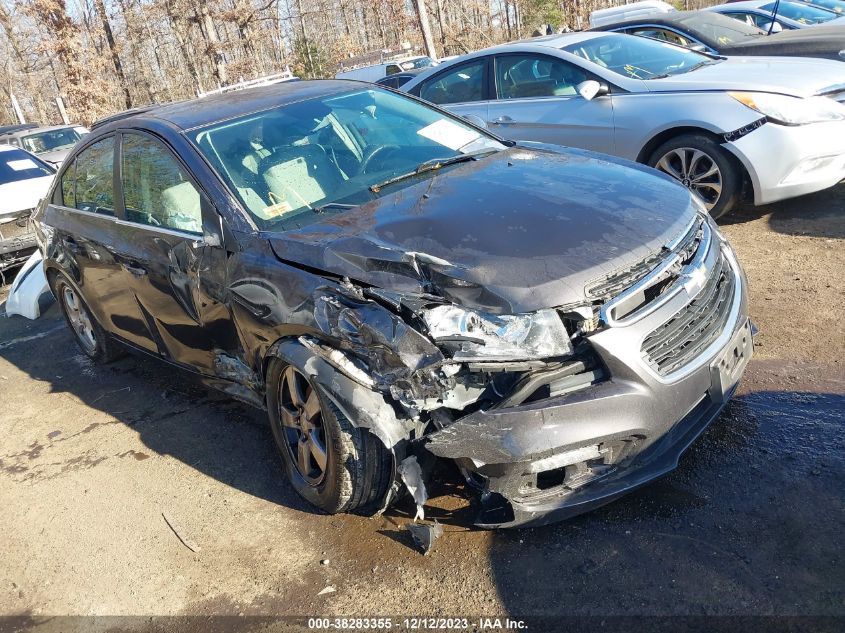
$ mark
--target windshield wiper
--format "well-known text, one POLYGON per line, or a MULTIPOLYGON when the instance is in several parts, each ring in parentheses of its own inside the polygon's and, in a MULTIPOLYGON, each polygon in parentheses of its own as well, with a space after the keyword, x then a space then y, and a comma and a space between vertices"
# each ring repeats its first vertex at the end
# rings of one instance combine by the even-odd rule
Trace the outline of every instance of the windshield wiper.
POLYGON ((334 202, 330 202, 319 206, 311 207, 310 208, 313 213, 318 214, 323 213, 329 210, 346 210, 350 209, 355 208, 360 205, 352 204, 347 204, 334 202))
POLYGON ((383 187, 405 179, 413 177, 426 172, 436 170, 448 165, 475 160, 490 153, 494 153, 498 150, 491 149, 482 151, 454 156, 446 158, 438 158, 430 159, 419 164, 413 171, 396 176, 379 183, 370 186, 369 189, 376 194, 383 187))

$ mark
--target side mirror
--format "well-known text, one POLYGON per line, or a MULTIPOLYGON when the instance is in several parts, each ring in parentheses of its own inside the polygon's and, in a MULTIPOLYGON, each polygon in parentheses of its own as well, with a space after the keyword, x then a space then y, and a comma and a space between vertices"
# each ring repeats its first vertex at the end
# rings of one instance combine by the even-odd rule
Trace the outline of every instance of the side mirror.
POLYGON ((223 247, 227 241, 226 236, 227 228, 223 219, 203 194, 201 198, 202 230, 203 234, 202 243, 207 246, 214 247, 223 247))
POLYGON ((480 117, 476 115, 472 114, 464 115, 463 116, 464 119, 473 125, 480 128, 486 128, 487 126, 485 121, 480 117))
POLYGON ((688 48, 696 52, 702 53, 706 53, 707 51, 707 47, 702 44, 693 44, 688 47, 688 48))
POLYGON ((766 22, 761 28, 767 33, 771 32, 772 34, 782 32, 783 28, 779 22, 766 22))
POLYGON ((587 80, 577 85, 576 88, 579 95, 586 100, 590 101, 597 97, 603 96, 609 94, 610 91, 607 85, 594 80, 587 80))

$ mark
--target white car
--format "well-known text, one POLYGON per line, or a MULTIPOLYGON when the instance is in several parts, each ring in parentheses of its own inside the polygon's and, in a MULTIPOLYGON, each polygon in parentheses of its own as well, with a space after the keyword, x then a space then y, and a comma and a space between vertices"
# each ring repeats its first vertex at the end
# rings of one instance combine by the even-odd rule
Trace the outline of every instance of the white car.
POLYGON ((798 58, 750 57, 725 58, 704 54, 653 39, 617 33, 581 32, 528 40, 475 52, 423 73, 402 86, 402 90, 445 107, 509 139, 572 146, 619 156, 659 168, 692 190, 716 218, 729 211, 747 190, 758 205, 825 189, 845 178, 845 67, 838 61, 798 58))
POLYGON ((374 82, 397 73, 412 71, 437 65, 438 62, 427 56, 409 56, 401 58, 397 58, 373 64, 359 66, 342 70, 336 74, 335 78, 374 82))
POLYGON ((0 273, 27 260, 36 247, 35 236, 29 224, 30 216, 40 200, 44 197, 53 179, 55 172, 54 168, 34 155, 19 148, 8 145, 0 145, 0 273))

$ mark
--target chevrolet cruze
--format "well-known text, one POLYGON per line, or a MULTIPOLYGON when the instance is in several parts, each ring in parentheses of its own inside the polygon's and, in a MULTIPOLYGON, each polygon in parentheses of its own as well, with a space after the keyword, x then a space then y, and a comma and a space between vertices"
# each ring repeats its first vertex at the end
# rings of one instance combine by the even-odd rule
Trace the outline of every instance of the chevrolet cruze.
POLYGON ((582 151, 503 141, 446 112, 377 86, 349 81, 291 82, 122 114, 97 125, 66 160, 36 218, 48 281, 82 350, 95 361, 110 361, 126 346, 190 371, 232 396, 266 409, 287 477, 300 495, 326 512, 379 512, 407 487, 422 507, 428 466, 437 459, 451 460, 479 494, 477 525, 488 527, 543 523, 583 512, 671 470, 685 449, 717 414, 734 391, 753 349, 744 276, 734 253, 696 197, 666 176, 639 165, 582 151))

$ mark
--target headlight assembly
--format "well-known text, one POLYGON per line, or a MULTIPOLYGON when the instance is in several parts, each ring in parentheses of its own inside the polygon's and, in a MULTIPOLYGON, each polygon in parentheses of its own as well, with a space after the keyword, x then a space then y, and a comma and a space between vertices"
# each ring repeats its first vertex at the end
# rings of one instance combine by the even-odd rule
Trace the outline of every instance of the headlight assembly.
POLYGON ((821 122, 845 120, 845 107, 827 97, 815 97, 801 98, 775 94, 755 92, 728 92, 730 96, 746 106, 764 115, 773 122, 785 125, 798 125, 821 122))
POLYGON ((452 305, 441 305, 425 311, 423 318, 433 340, 450 351, 455 360, 534 360, 568 355, 572 350, 570 337, 559 314, 553 309, 542 310, 531 314, 509 315, 493 315, 468 310, 452 305))

